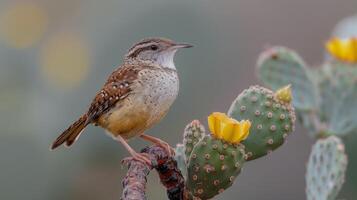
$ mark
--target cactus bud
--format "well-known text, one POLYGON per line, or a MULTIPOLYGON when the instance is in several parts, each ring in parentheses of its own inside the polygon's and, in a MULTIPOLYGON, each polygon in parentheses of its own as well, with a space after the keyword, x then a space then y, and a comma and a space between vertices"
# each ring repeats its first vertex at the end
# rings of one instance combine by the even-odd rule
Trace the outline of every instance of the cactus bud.
POLYGON ((290 84, 286 86, 285 86, 280 89, 278 89, 275 93, 276 97, 281 101, 285 103, 290 103, 292 99, 291 84, 290 84))

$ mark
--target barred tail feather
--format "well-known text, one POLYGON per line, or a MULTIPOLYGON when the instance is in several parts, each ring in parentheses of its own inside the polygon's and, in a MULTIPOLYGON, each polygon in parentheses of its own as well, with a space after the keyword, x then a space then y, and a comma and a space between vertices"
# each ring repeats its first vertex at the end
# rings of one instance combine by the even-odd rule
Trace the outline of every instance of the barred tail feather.
POLYGON ((68 146, 71 146, 77 139, 80 135, 84 128, 88 125, 87 120, 87 115, 83 115, 58 137, 53 143, 51 147, 52 150, 56 148, 64 143, 67 143, 64 145, 68 146))

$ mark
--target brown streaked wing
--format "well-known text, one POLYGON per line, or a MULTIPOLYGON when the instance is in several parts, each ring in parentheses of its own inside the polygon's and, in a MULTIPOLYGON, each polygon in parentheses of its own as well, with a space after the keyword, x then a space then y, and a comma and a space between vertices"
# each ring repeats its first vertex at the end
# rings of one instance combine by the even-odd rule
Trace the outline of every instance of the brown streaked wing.
POLYGON ((87 113, 88 118, 86 124, 91 123, 96 121, 99 117, 107 112, 111 108, 116 105, 117 102, 122 100, 126 98, 130 94, 131 90, 131 86, 138 75, 140 69, 131 65, 124 65, 113 72, 109 77, 102 89, 95 97, 91 104, 87 113))

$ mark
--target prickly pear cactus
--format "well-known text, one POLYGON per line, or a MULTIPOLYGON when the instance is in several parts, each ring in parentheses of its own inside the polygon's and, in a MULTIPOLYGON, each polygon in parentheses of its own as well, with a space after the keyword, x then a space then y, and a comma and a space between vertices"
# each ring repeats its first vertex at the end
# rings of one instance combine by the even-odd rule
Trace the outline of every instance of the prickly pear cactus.
POLYGON ((238 144, 231 144, 207 135, 195 145, 195 146, 189 160, 188 167, 187 186, 192 195, 201 199, 209 199, 224 191, 226 189, 231 186, 238 175, 244 162, 244 149, 238 144))
POLYGON ((357 131, 357 87, 354 88, 354 89, 350 91, 346 94, 342 96, 340 101, 337 104, 336 102, 336 106, 333 110, 333 112, 331 118, 329 129, 330 133, 336 135, 344 135, 355 132, 357 131))
POLYGON ((187 172, 186 160, 185 147, 183 144, 177 144, 175 150, 175 154, 174 159, 176 160, 178 167, 180 170, 183 176, 186 178, 187 172))
POLYGON ((295 52, 284 47, 274 47, 261 54, 258 63, 258 74, 263 83, 274 89, 287 83, 291 83, 293 90, 293 104, 298 110, 299 118, 304 126, 312 136, 318 137, 321 135, 337 135, 342 136, 357 130, 356 106, 353 102, 357 102, 356 92, 355 90, 357 83, 357 64, 355 61, 357 56, 355 52, 354 47, 357 42, 356 38, 345 39, 333 38, 326 45, 327 50, 334 55, 329 57, 321 67, 314 70, 307 68, 301 58, 295 52))
POLYGON ((335 136, 343 136, 357 131, 357 53, 356 49, 357 43, 357 38, 355 34, 351 37, 345 38, 333 38, 326 43, 326 49, 329 54, 322 65, 318 68, 312 69, 308 69, 295 52, 281 47, 274 47, 261 55, 258 62, 258 73, 263 83, 273 88, 283 84, 287 81, 291 82, 293 89, 294 104, 297 108, 299 118, 304 126, 312 136, 318 139, 312 150, 308 166, 308 172, 306 178, 308 199, 321 200, 334 199, 342 186, 346 167, 347 160, 343 148, 343 143, 335 136), (300 101, 303 98, 308 101, 300 101), (295 97, 300 97, 296 101, 295 97))
POLYGON ((300 110, 313 110, 317 107, 319 99, 318 98, 318 92, 316 86, 309 73, 309 71, 304 62, 298 54, 292 50, 287 48, 277 46, 279 47, 274 47, 262 53, 259 58, 257 64, 258 71, 258 76, 263 83, 267 86, 275 90, 286 85, 291 84, 293 93, 293 103, 296 108, 300 110))
POLYGON ((307 189, 306 187, 307 200, 334 200, 337 196, 344 182, 345 177, 345 173, 347 166, 347 157, 344 150, 344 145, 340 139, 334 136, 329 137, 324 139, 319 139, 313 147, 310 156, 307 167, 306 181, 307 189))
POLYGON ((334 61, 329 61, 325 63, 322 67, 325 69, 326 73, 335 87, 341 89, 343 92, 347 89, 352 88, 356 86, 357 76, 357 63, 345 63, 338 61, 336 61, 332 60, 334 61))
POLYGON ((286 102, 283 98, 279 98, 274 92, 263 87, 257 86, 252 86, 241 93, 232 104, 228 112, 229 116, 236 119, 248 119, 253 123, 248 138, 241 143, 245 146, 245 151, 247 155, 247 160, 252 160, 261 157, 274 150, 283 144, 285 139, 294 129, 295 113, 293 108, 290 102, 286 102))
POLYGON ((356 87, 357 83, 357 65, 343 63, 336 61, 329 61, 322 66, 321 72, 319 76, 323 78, 319 81, 320 92, 322 99, 320 107, 320 115, 321 121, 325 122, 328 126, 327 129, 330 134, 342 136, 348 134, 357 130, 357 115, 356 113, 357 91, 356 87))
POLYGON ((185 148, 186 159, 187 158, 189 158, 192 151, 195 145, 203 138, 205 134, 205 130, 203 124, 202 126, 198 120, 194 120, 189 124, 187 125, 184 131, 184 137, 183 141, 185 148))

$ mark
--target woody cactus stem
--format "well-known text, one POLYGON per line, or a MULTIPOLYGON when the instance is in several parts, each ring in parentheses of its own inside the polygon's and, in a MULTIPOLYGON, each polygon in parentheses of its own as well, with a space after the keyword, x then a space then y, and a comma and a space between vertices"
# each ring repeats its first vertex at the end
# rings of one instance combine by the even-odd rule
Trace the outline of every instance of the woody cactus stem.
POLYGON ((168 198, 171 200, 184 200, 184 179, 179 169, 178 169, 176 161, 171 157, 167 153, 164 149, 158 146, 151 146, 143 149, 141 152, 149 155, 152 162, 152 166, 148 166, 148 165, 142 162, 134 160, 129 159, 124 161, 124 163, 128 164, 128 171, 126 176, 123 181, 123 187, 122 200, 146 200, 145 190, 146 186, 147 179, 146 177, 150 172, 153 168, 158 172, 162 184, 163 184, 167 191, 168 198))
POLYGON ((136 199, 145 200, 147 199, 145 194, 146 184, 147 180, 146 177, 152 169, 144 163, 139 161, 133 160, 132 160, 127 163, 128 165, 128 170, 127 174, 123 180, 122 185, 123 183, 123 187, 122 200, 129 200, 136 199))

